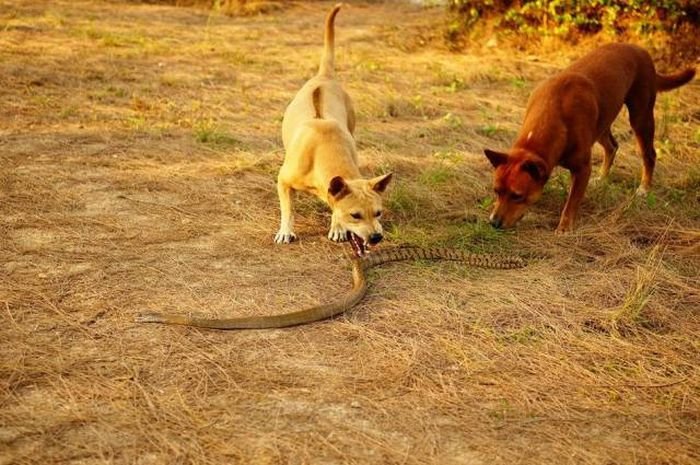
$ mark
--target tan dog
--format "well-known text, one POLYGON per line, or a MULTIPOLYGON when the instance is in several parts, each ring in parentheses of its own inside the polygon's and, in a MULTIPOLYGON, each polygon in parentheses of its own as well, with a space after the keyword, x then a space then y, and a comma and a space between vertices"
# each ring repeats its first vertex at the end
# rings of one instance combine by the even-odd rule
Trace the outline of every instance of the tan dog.
POLYGON ((485 154, 495 168, 494 184, 497 200, 490 219, 493 226, 507 228, 513 226, 524 214, 528 206, 538 199, 554 167, 560 165, 571 172, 571 188, 557 228, 558 234, 573 230, 576 216, 591 174, 591 148, 596 141, 604 147, 604 159, 600 170, 601 178, 608 175, 618 147, 610 128, 624 103, 629 111, 629 119, 643 157, 643 172, 638 194, 646 194, 650 188, 656 156, 653 143, 655 125, 653 111, 657 92, 674 89, 690 81, 696 72, 693 68, 671 75, 657 74, 649 53, 637 46, 626 44, 610 44, 594 50, 536 88, 529 100, 525 118, 517 139, 510 151, 503 153, 486 149, 485 154))
POLYGON ((334 77, 334 19, 342 5, 337 4, 327 16, 325 27, 324 50, 318 74, 304 85, 286 109, 282 125, 283 141, 286 152, 285 159, 278 175, 278 191, 281 213, 281 225, 274 241, 278 243, 288 243, 295 240, 293 210, 293 193, 298 190, 310 192, 326 202, 332 208, 332 218, 328 238, 334 241, 343 241, 350 239, 356 254, 363 255, 366 245, 374 245, 382 240, 382 229, 379 219, 382 214, 382 195, 392 177, 391 173, 371 179, 362 179, 360 175, 354 137, 355 116, 351 100, 334 77))

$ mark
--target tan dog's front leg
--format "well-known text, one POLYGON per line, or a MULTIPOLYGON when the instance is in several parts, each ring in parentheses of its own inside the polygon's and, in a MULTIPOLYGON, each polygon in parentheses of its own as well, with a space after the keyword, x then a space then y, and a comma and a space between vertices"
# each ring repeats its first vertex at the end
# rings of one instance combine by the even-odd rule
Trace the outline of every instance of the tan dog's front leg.
POLYGON ((292 243, 297 237, 293 230, 294 225, 293 210, 293 197, 294 193, 293 189, 282 181, 278 180, 278 184, 277 186, 280 203, 281 219, 280 228, 275 237, 275 243, 292 243))
POLYGON ((328 234, 328 238, 333 241, 338 242, 343 242, 347 240, 347 230, 342 226, 340 222, 336 217, 335 211, 332 216, 331 222, 331 226, 328 234))
POLYGON ((555 232, 561 234, 569 232, 573 230, 579 206, 583 198, 591 173, 591 166, 588 164, 581 168, 571 171, 571 185, 568 197, 560 219, 560 222, 555 232))

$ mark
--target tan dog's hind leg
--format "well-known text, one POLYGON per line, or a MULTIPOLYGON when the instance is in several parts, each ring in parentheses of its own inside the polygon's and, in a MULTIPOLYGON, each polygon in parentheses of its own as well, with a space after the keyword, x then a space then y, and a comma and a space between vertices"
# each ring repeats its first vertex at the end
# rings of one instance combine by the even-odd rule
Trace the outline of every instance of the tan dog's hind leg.
POLYGON ((294 226, 293 207, 293 198, 294 192, 292 188, 280 180, 278 180, 277 186, 280 203, 281 219, 280 228, 275 237, 275 243, 292 243, 297 237, 293 230, 294 226))
MULTIPOLYGON (((590 163, 577 170, 571 170, 571 185, 568 197, 560 219, 560 221, 555 233, 560 234, 566 233, 573 230, 579 206, 583 198, 591 173, 591 168, 590 163)), ((588 158, 590 160, 590 154, 588 158)))
POLYGON ((600 168, 599 175, 600 179, 604 179, 608 177, 610 170, 615 158, 619 146, 612 134, 609 128, 600 138, 598 141, 604 149, 604 157, 600 168))

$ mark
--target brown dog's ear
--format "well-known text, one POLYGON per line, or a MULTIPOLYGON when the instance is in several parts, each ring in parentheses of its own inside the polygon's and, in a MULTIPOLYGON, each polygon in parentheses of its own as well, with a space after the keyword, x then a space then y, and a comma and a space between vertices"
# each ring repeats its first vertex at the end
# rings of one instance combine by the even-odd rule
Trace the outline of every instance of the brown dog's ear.
POLYGON ((521 165, 521 169, 529 174, 535 181, 540 182, 545 182, 548 177, 546 164, 541 160, 527 160, 521 165))
POLYGON ((336 176, 331 179, 328 191, 330 195, 336 200, 338 200, 350 193, 349 187, 341 176, 336 176))
POLYGON ((373 190, 382 194, 386 189, 393 176, 393 173, 389 173, 384 175, 374 178, 370 180, 370 184, 373 190))
POLYGON ((495 151, 488 149, 484 149, 484 153, 491 163, 495 169, 502 164, 506 163, 508 159, 508 155, 504 153, 495 151))

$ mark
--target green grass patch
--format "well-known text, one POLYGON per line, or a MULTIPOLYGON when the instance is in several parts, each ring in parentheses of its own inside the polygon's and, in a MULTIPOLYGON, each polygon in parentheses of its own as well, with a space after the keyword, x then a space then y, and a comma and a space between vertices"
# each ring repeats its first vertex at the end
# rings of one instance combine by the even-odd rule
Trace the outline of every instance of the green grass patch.
POLYGON ((700 167, 696 166, 690 166, 686 172, 685 178, 681 184, 682 188, 692 191, 696 192, 700 191, 700 167))
POLYGON ((456 224, 438 224, 434 222, 417 224, 411 223, 394 223, 385 225, 385 233, 389 242, 393 244, 411 245, 421 247, 446 247, 476 253, 502 253, 512 249, 512 241, 513 231, 497 230, 485 221, 480 220, 475 222, 467 222, 456 224))
POLYGON ((100 37, 101 45, 108 47, 145 47, 147 43, 147 39, 143 36, 139 34, 121 33, 114 33, 106 32, 100 37))
POLYGON ((118 32, 99 29, 92 25, 78 29, 78 34, 89 40, 96 42, 105 47, 135 47, 139 48, 144 47, 148 44, 149 40, 142 34, 138 32, 118 32))
POLYGON ((30 102, 35 105, 46 108, 52 107, 55 103, 55 99, 53 97, 45 95, 35 95, 30 98, 30 102))
POLYGON ((356 69, 361 71, 365 71, 374 72, 382 69, 382 67, 380 63, 372 60, 363 60, 356 65, 356 69))
POLYGON ((146 120, 144 116, 140 115, 134 115, 136 116, 127 117, 125 121, 129 128, 135 131, 144 131, 146 128, 146 120))
POLYGON ((477 205, 480 210, 485 211, 490 211, 492 206, 495 202, 495 197, 493 196, 488 196, 481 199, 477 200, 477 205))
POLYGON ((77 106, 71 105, 67 106, 66 106, 60 110, 59 115, 60 119, 67 119, 73 117, 77 115, 79 111, 77 106))
POLYGON ((496 138, 500 140, 505 140, 509 139, 510 132, 506 129, 501 127, 499 124, 488 123, 481 126, 476 129, 477 134, 491 138, 496 138))
POLYGON ((439 86, 445 88, 448 92, 453 93, 466 89, 468 86, 465 80, 453 73, 449 73, 442 68, 443 67, 438 67, 436 71, 435 83, 439 86))
POLYGON ((432 156, 437 160, 447 162, 454 164, 456 164, 464 161, 465 159, 464 153, 458 151, 450 150, 442 150, 435 152, 432 156))
POLYGON ((552 196, 558 199, 566 199, 568 193, 570 178, 568 171, 561 171, 554 174, 544 186, 543 193, 546 196, 552 196))
POLYGON ((120 87, 108 86, 106 90, 106 91, 119 98, 125 98, 129 96, 129 92, 127 88, 120 87))
POLYGON ((428 247, 434 245, 432 235, 428 232, 426 228, 419 227, 409 224, 387 224, 385 230, 385 234, 388 240, 388 242, 394 245, 409 245, 421 247, 428 247))
POLYGON ((419 182, 424 185, 430 187, 440 186, 455 178, 455 171, 446 166, 434 166, 422 172, 419 177, 419 182))
POLYGON ((415 190, 403 183, 399 181, 390 191, 389 195, 386 200, 386 204, 392 213, 392 214, 406 218, 413 218, 419 216, 420 211, 423 210, 423 203, 420 197, 416 194, 415 190))
POLYGON ((457 129, 462 127, 463 123, 460 117, 450 112, 445 115, 442 119, 445 124, 449 127, 453 129, 457 129))
POLYGON ((478 220, 475 222, 471 222, 453 225, 448 225, 444 230, 444 235, 439 242, 444 246, 477 253, 486 253, 503 252, 509 250, 512 244, 511 235, 512 237, 515 231, 501 230, 494 228, 487 222, 483 220, 478 220))
MULTIPOLYGON (((589 183, 586 194, 588 201, 594 204, 599 208, 612 208, 622 204, 629 196, 631 192, 624 184, 609 178, 605 179, 595 180, 589 183)), ((567 186, 562 197, 565 198, 568 193, 568 186, 567 186)))
POLYGON ((220 52, 225 60, 234 65, 244 65, 248 66, 256 64, 256 60, 254 55, 242 50, 237 50, 225 49, 220 52))
POLYGON ((217 145, 237 145, 241 142, 225 131, 221 129, 217 122, 211 119, 203 119, 195 122, 193 126, 194 135, 197 142, 204 144, 217 145))
POLYGON ((527 82, 523 77, 517 76, 510 79, 510 84, 517 89, 523 89, 527 86, 527 82))

